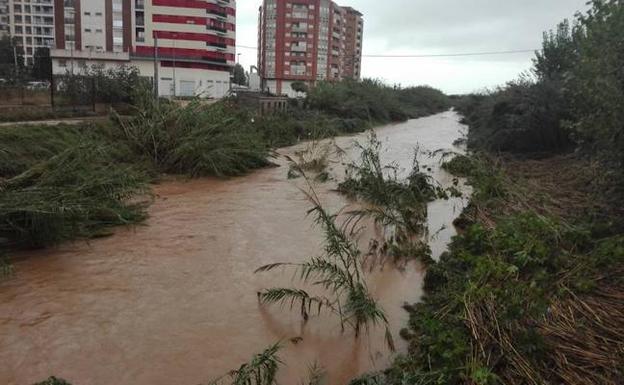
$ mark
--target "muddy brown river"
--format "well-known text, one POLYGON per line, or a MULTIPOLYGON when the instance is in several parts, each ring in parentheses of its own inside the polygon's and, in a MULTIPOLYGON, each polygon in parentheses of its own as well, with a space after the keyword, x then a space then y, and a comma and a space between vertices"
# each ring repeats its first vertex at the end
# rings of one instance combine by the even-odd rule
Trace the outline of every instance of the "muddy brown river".
MULTIPOLYGON (((146 225, 116 229, 113 237, 65 244, 57 248, 18 255, 14 276, 0 284, 0 384, 31 384, 52 375, 66 379, 76 385, 195 385, 206 382, 246 362, 251 355, 280 340, 284 347, 279 354, 284 363, 278 381, 283 385, 300 384, 307 378, 308 367, 316 363, 326 371, 328 385, 343 385, 361 373, 384 368, 392 358, 385 345, 381 328, 355 340, 352 331, 341 332, 339 321, 332 315, 313 317, 304 325, 298 311, 279 306, 263 307, 258 304, 256 292, 263 288, 298 284, 290 271, 282 270, 254 275, 255 268, 273 262, 301 262, 320 253, 322 242, 321 232, 305 214, 310 205, 300 190, 301 180, 289 180, 287 161, 282 156, 275 160, 281 167, 261 170, 244 177, 229 179, 169 180, 155 187, 156 198, 146 225), (296 345, 291 338, 301 338, 296 345)), ((466 132, 455 112, 449 112, 376 129, 383 146, 383 163, 397 162, 406 174, 410 170, 416 145, 424 152, 442 149, 460 151, 452 143, 466 132)), ((406 349, 398 334, 408 318, 401 305, 418 301, 422 293, 423 268, 415 261, 402 266, 386 264, 373 267, 366 281, 386 312, 400 353, 406 349)), ((430 244, 437 258, 455 233, 451 223, 464 207, 466 197, 430 203, 429 208, 430 244)), ((350 202, 333 191, 335 182, 314 185, 323 203, 334 212, 350 202)), ((420 155, 420 159, 442 185, 451 185, 452 177, 439 169, 440 156, 420 155)), ((364 134, 335 140, 354 159, 358 155, 351 143, 366 138, 364 134)), ((291 154, 302 145, 279 150, 280 155, 291 154)), ((342 173, 338 165, 333 174, 342 173)))

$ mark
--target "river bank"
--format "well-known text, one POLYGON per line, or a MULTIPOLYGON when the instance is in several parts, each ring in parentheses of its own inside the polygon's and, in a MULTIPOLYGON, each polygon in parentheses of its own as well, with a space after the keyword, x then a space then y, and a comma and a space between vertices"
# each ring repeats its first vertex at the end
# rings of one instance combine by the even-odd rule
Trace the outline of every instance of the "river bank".
POLYGON ((409 354, 394 362, 388 370, 373 376, 379 384, 413 383, 486 384, 504 383, 517 384, 617 384, 622 377, 624 321, 624 238, 622 234, 621 206, 614 201, 604 169, 598 164, 569 153, 537 157, 505 155, 501 157, 480 153, 474 153, 449 169, 461 170, 475 190, 470 203, 456 224, 462 229, 439 262, 429 269, 425 278, 425 294, 420 302, 411 307, 409 326, 404 335, 410 342, 409 354))
MULTIPOLYGON (((308 366, 317 361, 328 373, 332 383, 341 384, 362 373, 387 367, 389 357, 378 330, 356 342, 348 333, 342 335, 335 320, 325 316, 311 320, 304 328, 299 317, 285 308, 259 309, 255 293, 268 285, 290 282, 290 275, 278 277, 252 274, 257 267, 277 260, 296 261, 318 254, 321 236, 305 213, 310 206, 299 190, 301 180, 289 180, 287 162, 281 157, 275 160, 281 167, 260 170, 245 177, 228 180, 209 179, 164 181, 155 187, 156 198, 145 226, 116 230, 113 237, 63 245, 51 250, 24 253, 15 265, 16 274, 11 280, 1 283, 0 304, 3 316, 0 343, 1 360, 6 363, 0 371, 0 380, 9 384, 31 383, 51 375, 62 377, 75 384, 114 382, 120 384, 199 383, 224 373, 248 359, 249 355, 281 339, 304 338, 297 345, 287 342, 282 356, 287 364, 279 374, 284 383, 297 382, 306 376, 308 366)), ((379 128, 377 133, 384 146, 383 163, 397 161, 403 170, 410 170, 415 145, 423 150, 454 149, 452 144, 464 131, 453 112, 379 128)), ((409 316, 401 305, 419 300, 424 270, 418 263, 410 262, 402 270, 390 265, 375 270, 370 277, 369 286, 387 312, 396 341, 409 316)), ((463 200, 430 203, 431 233, 438 233, 431 244, 435 254, 440 252, 453 234, 452 221, 462 209, 463 200)), ((318 193, 331 211, 337 211, 350 201, 332 191, 335 184, 318 184, 318 193)), ((424 156, 422 161, 442 183, 452 183, 452 177, 439 170, 440 158, 424 156)), ((336 144, 348 150, 356 137, 337 138, 336 144)), ((278 150, 281 155, 291 154, 300 147, 278 150)))

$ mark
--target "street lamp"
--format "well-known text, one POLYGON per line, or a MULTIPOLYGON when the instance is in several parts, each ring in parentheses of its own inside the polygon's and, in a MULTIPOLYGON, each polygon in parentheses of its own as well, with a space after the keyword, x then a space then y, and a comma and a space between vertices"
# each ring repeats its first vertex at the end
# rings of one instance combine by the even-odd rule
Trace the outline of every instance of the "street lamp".
POLYGON ((75 9, 71 9, 67 11, 71 17, 74 27, 72 30, 72 35, 70 35, 72 39, 70 47, 71 70, 71 74, 73 77, 74 73, 74 56, 75 38, 76 34, 75 33, 75 16, 76 12, 75 9))

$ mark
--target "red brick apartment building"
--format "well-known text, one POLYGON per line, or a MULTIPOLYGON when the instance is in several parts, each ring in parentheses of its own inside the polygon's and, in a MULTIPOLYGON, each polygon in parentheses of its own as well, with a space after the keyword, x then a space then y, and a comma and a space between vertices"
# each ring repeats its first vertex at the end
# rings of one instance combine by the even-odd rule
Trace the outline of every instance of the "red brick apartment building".
POLYGON ((98 63, 107 66, 125 64, 137 67, 142 75, 153 79, 156 61, 158 70, 158 87, 160 95, 223 97, 230 88, 230 71, 235 62, 236 0, 54 0, 56 50, 52 50, 54 73, 79 72, 81 67, 98 63))
POLYGON ((312 84, 320 80, 340 80, 346 78, 359 79, 361 72, 363 25, 362 13, 350 7, 342 7, 329 0, 264 0, 259 13, 258 66, 264 89, 276 94, 296 95, 290 85, 297 80, 312 84))

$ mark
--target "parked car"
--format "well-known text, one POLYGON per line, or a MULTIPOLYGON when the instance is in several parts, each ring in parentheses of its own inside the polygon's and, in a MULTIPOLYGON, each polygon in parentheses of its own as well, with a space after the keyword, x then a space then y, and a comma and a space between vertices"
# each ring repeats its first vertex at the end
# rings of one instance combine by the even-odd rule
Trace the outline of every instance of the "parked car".
POLYGON ((49 82, 41 81, 33 81, 27 83, 26 88, 29 90, 44 90, 49 89, 50 85, 49 82))

